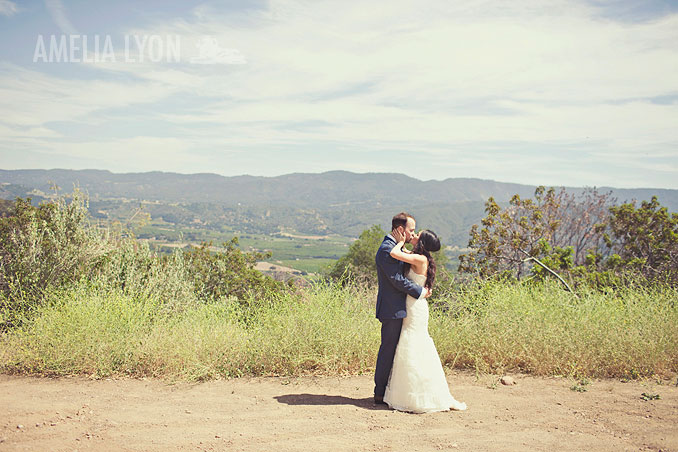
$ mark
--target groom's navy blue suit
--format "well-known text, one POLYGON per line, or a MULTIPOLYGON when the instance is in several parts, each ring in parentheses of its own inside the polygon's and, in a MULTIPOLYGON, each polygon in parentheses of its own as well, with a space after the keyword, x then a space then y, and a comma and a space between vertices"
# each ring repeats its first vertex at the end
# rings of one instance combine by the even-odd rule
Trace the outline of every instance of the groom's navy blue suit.
POLYGON ((403 275, 403 267, 404 263, 391 257, 390 253, 397 243, 389 233, 384 239, 378 250, 375 258, 379 285, 376 308, 376 317, 382 322, 381 333, 381 343, 377 359, 375 374, 375 383, 374 396, 383 397, 391 370, 397 344, 399 339, 402 326, 402 319, 407 316, 406 305, 406 298, 408 294, 418 299, 424 289, 403 275))

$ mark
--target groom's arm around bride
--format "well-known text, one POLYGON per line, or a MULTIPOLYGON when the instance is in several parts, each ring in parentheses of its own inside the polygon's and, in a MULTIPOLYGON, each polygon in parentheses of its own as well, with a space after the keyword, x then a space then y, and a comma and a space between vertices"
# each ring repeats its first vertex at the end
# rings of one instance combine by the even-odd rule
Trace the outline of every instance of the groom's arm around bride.
POLYGON ((376 317, 381 320, 392 319, 401 319, 406 317, 405 301, 407 294, 415 298, 419 298, 424 288, 403 275, 403 262, 395 259, 391 257, 390 253, 397 243, 396 239, 390 234, 385 237, 376 254, 376 262, 379 286, 377 300, 376 317))

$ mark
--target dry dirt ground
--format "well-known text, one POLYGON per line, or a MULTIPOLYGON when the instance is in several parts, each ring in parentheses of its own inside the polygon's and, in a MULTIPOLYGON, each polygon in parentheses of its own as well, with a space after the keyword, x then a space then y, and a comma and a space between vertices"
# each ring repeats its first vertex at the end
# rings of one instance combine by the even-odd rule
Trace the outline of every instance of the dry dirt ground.
POLYGON ((238 379, 192 384, 170 384, 157 380, 93 380, 80 377, 52 379, 0 375, 0 451, 220 451, 437 451, 441 450, 464 451, 628 451, 646 450, 678 451, 678 388, 675 381, 622 382, 615 380, 593 380, 582 393, 571 390, 574 380, 564 378, 537 378, 516 374, 516 386, 502 386, 496 377, 460 372, 447 376, 453 395, 470 406, 466 412, 449 412, 417 415, 392 411, 372 404, 372 376, 238 379), (659 394, 660 399, 647 401, 641 399, 641 393, 659 394))

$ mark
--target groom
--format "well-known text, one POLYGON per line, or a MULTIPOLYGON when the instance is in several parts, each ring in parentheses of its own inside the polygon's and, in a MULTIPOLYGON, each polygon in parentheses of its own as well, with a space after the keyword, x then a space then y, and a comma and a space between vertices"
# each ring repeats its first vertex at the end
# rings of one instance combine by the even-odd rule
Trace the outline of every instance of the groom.
POLYGON ((415 237, 415 219, 404 211, 392 217, 392 232, 385 237, 376 254, 376 263, 379 287, 378 291, 376 309, 376 317, 381 321, 381 343, 378 354, 375 372, 374 402, 378 404, 384 404, 383 398, 391 370, 397 345, 400 335, 403 319, 407 316, 406 305, 406 298, 408 294, 417 299, 423 292, 426 299, 430 296, 430 290, 422 287, 405 277, 402 271, 403 263, 391 257, 390 252, 401 239, 408 243, 415 237))

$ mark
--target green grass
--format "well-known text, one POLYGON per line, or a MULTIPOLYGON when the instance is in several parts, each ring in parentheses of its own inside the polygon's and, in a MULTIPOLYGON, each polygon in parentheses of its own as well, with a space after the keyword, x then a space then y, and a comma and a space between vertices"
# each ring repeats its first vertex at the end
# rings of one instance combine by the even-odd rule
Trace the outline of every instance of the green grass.
MULTIPOLYGON (((379 323, 374 317, 375 291, 361 288, 318 285, 298 293, 290 293, 272 301, 254 300, 244 305, 226 300, 209 304, 174 303, 171 308, 150 296, 133 296, 119 292, 99 292, 86 286, 57 293, 30 321, 0 337, 0 371, 49 375, 84 374, 100 376, 113 375, 153 376, 170 379, 193 380, 250 375, 360 374, 372 372, 379 344, 379 323)), ((635 378, 652 375, 670 375, 678 371, 678 290, 667 288, 627 288, 608 294, 582 290, 578 299, 553 284, 535 285, 489 283, 468 287, 431 312, 430 332, 446 367, 469 368, 484 372, 522 371, 538 375, 635 378)))

